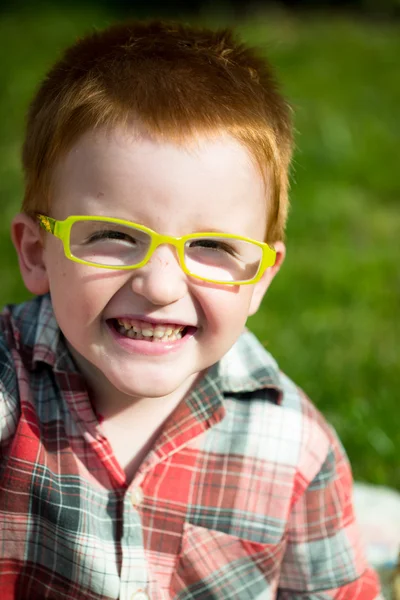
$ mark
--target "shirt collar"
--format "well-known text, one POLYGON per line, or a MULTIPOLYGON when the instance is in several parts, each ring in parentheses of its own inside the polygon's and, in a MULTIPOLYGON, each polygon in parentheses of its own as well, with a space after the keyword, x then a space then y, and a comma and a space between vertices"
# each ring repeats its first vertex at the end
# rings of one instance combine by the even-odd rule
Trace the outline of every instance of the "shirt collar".
POLYGON ((37 321, 36 333, 33 347, 32 360, 32 368, 35 368, 39 362, 43 362, 49 365, 56 371, 61 371, 76 372, 77 369, 65 343, 63 336, 55 317, 50 297, 47 293, 41 299, 37 321))
POLYGON ((283 392, 279 368, 275 360, 249 330, 245 329, 235 344, 221 360, 218 364, 218 376, 220 381, 221 389, 224 393, 243 394, 249 393, 264 389, 270 389, 274 391, 273 397, 275 402, 280 403, 283 392))

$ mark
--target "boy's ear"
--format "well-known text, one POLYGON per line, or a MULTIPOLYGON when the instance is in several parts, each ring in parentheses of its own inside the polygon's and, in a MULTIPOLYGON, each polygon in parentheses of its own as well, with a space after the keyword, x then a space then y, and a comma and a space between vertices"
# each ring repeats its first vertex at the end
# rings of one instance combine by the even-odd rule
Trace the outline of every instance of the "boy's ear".
POLYGON ((270 284, 282 265, 286 254, 286 248, 283 242, 280 241, 273 244, 276 251, 276 260, 274 265, 266 269, 259 282, 255 284, 250 304, 248 316, 254 315, 258 310, 262 300, 270 284))
POLYGON ((32 294, 39 295, 46 294, 49 290, 48 277, 43 258, 44 247, 43 246, 43 236, 40 230, 39 224, 26 214, 20 213, 15 216, 11 225, 11 235, 18 257, 20 270, 25 286, 32 294))

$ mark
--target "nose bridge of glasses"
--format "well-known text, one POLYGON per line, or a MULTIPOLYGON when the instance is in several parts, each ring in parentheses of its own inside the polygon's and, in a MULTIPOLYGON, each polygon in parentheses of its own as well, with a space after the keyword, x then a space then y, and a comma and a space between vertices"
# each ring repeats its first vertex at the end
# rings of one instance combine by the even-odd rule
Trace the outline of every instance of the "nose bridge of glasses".
POLYGON ((163 246, 172 246, 175 250, 175 252, 178 258, 179 262, 181 262, 181 249, 182 247, 181 238, 173 236, 155 233, 152 237, 152 245, 151 252, 149 258, 151 258, 158 247, 163 246))

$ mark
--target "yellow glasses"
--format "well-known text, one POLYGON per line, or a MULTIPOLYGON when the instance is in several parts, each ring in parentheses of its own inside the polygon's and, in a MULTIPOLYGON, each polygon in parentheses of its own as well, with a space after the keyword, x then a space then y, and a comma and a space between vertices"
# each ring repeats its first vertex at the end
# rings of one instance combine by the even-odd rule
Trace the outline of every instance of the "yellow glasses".
POLYGON ((101 268, 124 270, 140 268, 147 263, 158 246, 167 244, 175 247, 181 268, 188 275, 204 281, 220 284, 233 285, 252 284, 258 281, 266 269, 275 263, 276 253, 268 244, 237 235, 222 233, 198 233, 177 237, 159 234, 148 228, 126 220, 97 216, 71 216, 62 221, 39 214, 37 218, 42 228, 62 241, 66 257, 72 261, 101 268))

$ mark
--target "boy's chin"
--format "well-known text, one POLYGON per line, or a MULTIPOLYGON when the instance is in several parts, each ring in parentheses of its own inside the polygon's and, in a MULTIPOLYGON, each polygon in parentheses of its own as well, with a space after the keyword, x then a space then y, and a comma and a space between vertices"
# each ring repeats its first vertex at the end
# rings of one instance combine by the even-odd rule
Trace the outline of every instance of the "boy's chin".
POLYGON ((103 353, 94 357, 93 362, 84 357, 69 344, 70 350, 88 386, 92 400, 100 399, 102 403, 128 405, 142 398, 163 398, 173 395, 184 397, 191 388, 194 382, 201 378, 201 373, 191 371, 188 365, 182 365, 182 370, 177 369, 178 365, 164 364, 145 359, 133 366, 131 360, 124 364, 123 360, 109 357, 109 361, 104 359, 103 353))
POLYGON ((115 388, 117 393, 123 394, 127 399, 127 401, 132 400, 137 400, 141 398, 159 398, 161 399, 172 394, 180 387, 170 382, 161 381, 153 382, 155 381, 141 384, 136 384, 129 386, 125 385, 115 388))
MULTIPOLYGON (((135 373, 126 373, 122 377, 120 373, 109 372, 104 374, 109 385, 108 393, 110 397, 124 397, 127 404, 142 398, 163 398, 174 395, 180 396, 183 398, 192 386, 194 381, 198 379, 198 374, 188 374, 181 377, 176 377, 176 370, 170 369, 165 373, 156 369, 142 369, 135 373)), ((101 386, 97 393, 104 394, 104 386, 101 386)))

